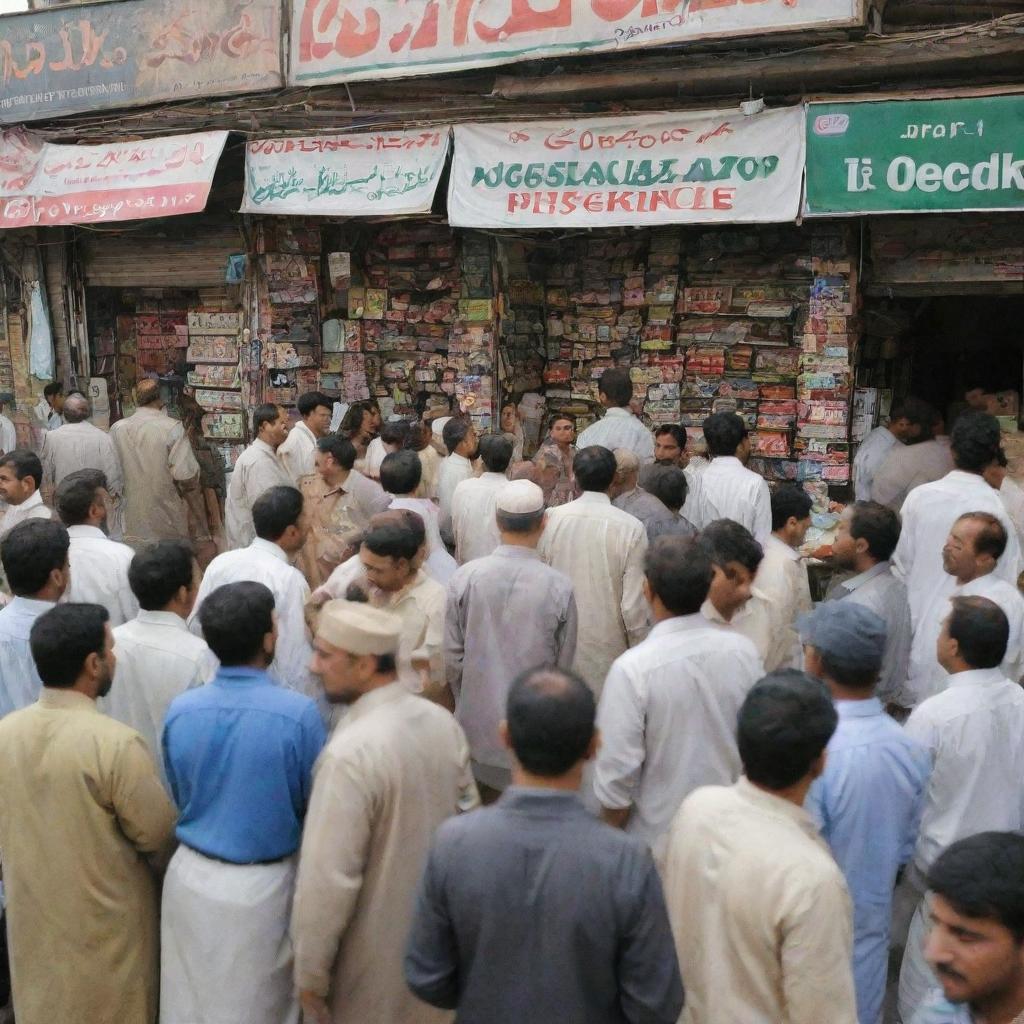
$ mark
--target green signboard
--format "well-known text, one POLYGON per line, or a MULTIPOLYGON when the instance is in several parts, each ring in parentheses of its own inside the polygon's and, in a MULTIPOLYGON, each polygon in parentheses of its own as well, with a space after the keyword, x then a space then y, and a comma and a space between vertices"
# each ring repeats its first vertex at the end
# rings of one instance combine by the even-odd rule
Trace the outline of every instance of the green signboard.
POLYGON ((980 98, 809 104, 807 120, 805 214, 815 216, 879 213, 1024 209, 1024 96, 997 96, 980 98))

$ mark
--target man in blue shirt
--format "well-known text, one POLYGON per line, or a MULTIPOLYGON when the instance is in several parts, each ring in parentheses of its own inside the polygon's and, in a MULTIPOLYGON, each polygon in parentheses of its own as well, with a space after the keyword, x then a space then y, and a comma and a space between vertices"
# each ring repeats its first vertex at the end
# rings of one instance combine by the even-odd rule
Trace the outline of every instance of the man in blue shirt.
POLYGON ((926 751, 906 735, 874 695, 884 658, 887 626, 877 614, 853 601, 831 601, 798 620, 807 672, 823 680, 832 694, 840 721, 828 746, 825 772, 810 789, 807 803, 846 878, 854 907, 854 975, 860 1024, 880 1024, 887 970, 893 893, 898 871, 912 856, 918 833, 931 761, 926 751))
POLYGON ((913 1018, 911 1024, 1019 1024, 1024 1018, 1024 836, 1007 832, 982 832, 951 844, 934 862, 926 878, 931 895, 930 928, 924 953, 942 985, 927 996, 913 1018))
POLYGON ((180 813, 176 834, 181 846, 171 862, 164 885, 162 911, 161 1021, 165 1024, 190 1024, 207 1020, 225 1024, 298 1024, 298 1008, 292 988, 292 954, 287 930, 295 872, 295 859, 312 784, 312 769, 325 740, 323 723, 312 699, 277 685, 266 671, 276 653, 277 625, 272 592, 260 582, 239 582, 218 587, 205 600, 199 614, 204 636, 221 667, 211 683, 178 696, 170 706, 164 727, 163 750, 168 782, 180 813))

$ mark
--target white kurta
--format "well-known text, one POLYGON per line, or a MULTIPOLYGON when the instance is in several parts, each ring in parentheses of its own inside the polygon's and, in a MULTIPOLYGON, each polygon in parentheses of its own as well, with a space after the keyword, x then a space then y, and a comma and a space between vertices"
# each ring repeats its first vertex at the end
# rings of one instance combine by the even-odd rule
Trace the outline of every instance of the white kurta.
POLYGON ((379 480, 381 464, 388 453, 387 449, 380 437, 375 437, 369 442, 365 459, 366 469, 365 468, 366 475, 375 480, 379 480))
POLYGON ((617 448, 623 448, 634 452, 643 463, 654 462, 654 439, 651 430, 626 408, 608 408, 600 420, 583 430, 578 437, 576 444, 577 451, 589 446, 599 445, 613 451, 617 448))
POLYGON ((802 647, 795 623, 799 616, 811 611, 813 607, 806 568, 798 552, 772 533, 764 546, 764 556, 755 578, 756 586, 774 606, 776 621, 780 633, 774 638, 773 649, 777 653, 768 655, 767 661, 771 663, 770 671, 780 668, 803 668, 802 647))
POLYGON ((0 538, 5 537, 13 528, 21 523, 34 518, 48 520, 54 518, 51 509, 44 504, 41 493, 37 490, 27 499, 19 505, 7 505, 0 523, 0 538))
POLYGON ((293 482, 297 485, 299 480, 316 471, 315 458, 317 439, 304 421, 299 420, 292 428, 285 440, 277 450, 277 454, 288 472, 293 482))
POLYGON ((17 448, 17 440, 16 429, 12 421, 5 414, 0 414, 0 454, 5 454, 17 448))
POLYGON ((700 476, 700 486, 694 511, 696 518, 690 520, 700 530, 717 519, 730 519, 744 526, 764 546, 771 533, 771 515, 770 494, 767 483, 761 476, 746 468, 737 457, 720 456, 715 458, 700 476))
POLYGON ((900 443, 886 426, 879 426, 870 431, 858 448, 853 465, 855 500, 870 500, 874 474, 885 460, 892 447, 900 443))
POLYGON ((69 423, 44 434, 40 456, 43 467, 43 483, 54 488, 70 473, 83 469, 101 470, 107 478, 107 489, 114 497, 120 497, 124 492, 123 476, 120 460, 110 435, 88 421, 76 423, 69 423))
POLYGON ((128 582, 128 571, 135 552, 129 546, 110 540, 98 527, 83 525, 69 527, 70 545, 69 555, 70 581, 62 600, 66 602, 84 602, 102 605, 109 613, 111 627, 116 627, 135 617, 140 608, 128 582))
POLYGON ((217 556, 206 569, 188 626, 196 636, 203 636, 198 614, 204 600, 214 589, 225 584, 246 581, 263 583, 273 592, 278 623, 278 637, 275 657, 269 671, 279 682, 318 701, 318 706, 322 707, 322 691, 309 672, 312 650, 306 627, 304 609, 310 595, 308 584, 300 571, 290 564, 286 553, 274 543, 256 537, 245 549, 229 551, 217 556))
POLYGON ((217 661, 205 642, 192 634, 181 617, 171 612, 140 610, 136 618, 119 626, 113 631, 116 666, 113 683, 109 694, 97 702, 102 711, 136 730, 147 743, 165 787, 167 782, 161 748, 161 739, 167 710, 175 697, 210 680, 215 672, 217 661))
POLYGON ((456 453, 452 453, 440 463, 437 479, 437 492, 440 514, 440 533, 446 544, 455 544, 452 529, 452 502, 455 490, 459 483, 472 477, 474 472, 472 461, 456 453))
POLYGON ((999 491, 1000 498, 1016 528, 1018 540, 1024 546, 1024 490, 1018 482, 1007 475, 1004 479, 999 491))
POLYGON ((496 493, 509 482, 505 473, 485 472, 480 477, 463 480, 455 489, 452 500, 452 521, 456 552, 456 561, 461 565, 473 559, 491 554, 501 542, 495 516, 496 493))
POLYGON ((901 511, 902 531, 892 561, 895 572, 906 583, 913 625, 916 629, 931 601, 949 596, 952 578, 945 572, 942 562, 942 550, 953 524, 960 515, 975 511, 989 512, 1001 521, 1008 534, 1007 547, 996 568, 996 575, 1015 585, 1021 569, 1021 550, 1014 527, 997 492, 978 475, 955 469, 940 480, 920 486, 910 493, 901 511))
POLYGON ((605 493, 586 492, 576 500, 548 511, 548 521, 537 550, 547 563, 569 577, 573 584, 579 619, 579 624, 574 669, 599 696, 610 667, 616 658, 645 637, 650 627, 649 612, 643 593, 643 565, 648 543, 643 525, 634 517, 614 507, 605 493))
POLYGON ((245 548, 256 538, 252 517, 252 506, 266 491, 275 486, 294 486, 294 482, 285 466, 273 448, 264 441, 257 439, 240 455, 230 477, 225 510, 226 539, 229 547, 234 549, 245 548))
POLYGON ((701 614, 710 622, 729 627, 751 641, 765 666, 766 671, 772 671, 782 663, 788 651, 786 644, 779 642, 783 632, 779 626, 775 609, 771 601, 756 586, 751 589, 751 597, 727 623, 709 599, 702 605, 701 614))

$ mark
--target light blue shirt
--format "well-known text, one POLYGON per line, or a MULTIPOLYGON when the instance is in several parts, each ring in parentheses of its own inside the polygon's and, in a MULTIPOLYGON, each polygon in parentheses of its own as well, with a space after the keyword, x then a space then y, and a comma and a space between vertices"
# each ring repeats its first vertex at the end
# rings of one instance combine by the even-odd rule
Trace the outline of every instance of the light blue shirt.
POLYGON ((839 723, 829 745, 824 775, 813 784, 807 800, 807 810, 817 819, 822 833, 845 876, 854 907, 854 975, 860 1024, 878 1024, 885 990, 893 891, 899 867, 910 860, 916 843, 931 761, 925 749, 909 738, 875 698, 862 701, 836 701, 839 723))
POLYGON ((0 718, 12 712, 28 706, 38 699, 42 685, 30 650, 29 637, 32 626, 40 616, 54 607, 54 603, 15 596, 8 605, 0 610, 0 718))
POLYGON ((180 814, 176 835, 181 842, 200 853, 233 863, 245 864, 272 861, 291 855, 298 847, 312 783, 312 769, 325 741, 324 725, 312 699, 277 685, 267 673, 252 668, 220 668, 210 684, 183 693, 172 702, 164 726, 162 745, 168 781, 180 814))
POLYGON ((912 1019, 912 1024, 973 1024, 973 1017, 967 1005, 950 1003, 944 996, 940 990, 934 990, 923 1002, 912 1019))

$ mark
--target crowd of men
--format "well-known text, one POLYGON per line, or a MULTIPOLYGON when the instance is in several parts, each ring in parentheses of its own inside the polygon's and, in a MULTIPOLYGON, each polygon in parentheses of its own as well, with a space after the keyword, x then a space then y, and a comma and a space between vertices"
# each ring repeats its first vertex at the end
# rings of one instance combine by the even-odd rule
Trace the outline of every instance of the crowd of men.
MULTIPOLYGON (((186 430, 163 410, 156 385, 140 384, 137 410, 106 433, 88 424, 88 402, 68 395, 39 455, 17 448, 0 455, 0 554, 9 601, 0 611, 0 856, 14 1014, 18 1024, 419 1024, 423 1022, 614 1024, 1020 1024, 1024 1017, 1024 613, 1020 542, 1000 490, 1006 469, 998 420, 978 410, 959 416, 948 437, 949 472, 909 487, 899 510, 869 496, 881 478, 876 451, 834 535, 831 586, 815 604, 801 548, 812 522, 812 499, 796 484, 770 486, 747 466, 751 444, 740 416, 717 412, 703 423, 707 457, 694 455, 681 425, 648 430, 632 412, 628 372, 607 370, 598 385, 606 415, 582 433, 559 415, 529 462, 514 409, 483 437, 466 415, 436 407, 424 420, 383 422, 374 403, 354 404, 332 431, 333 401, 319 392, 301 396, 295 426, 280 406, 261 406, 227 489, 224 538, 194 528, 203 518, 199 467, 186 430)), ((911 401, 892 414, 889 449, 926 420, 911 401)))

